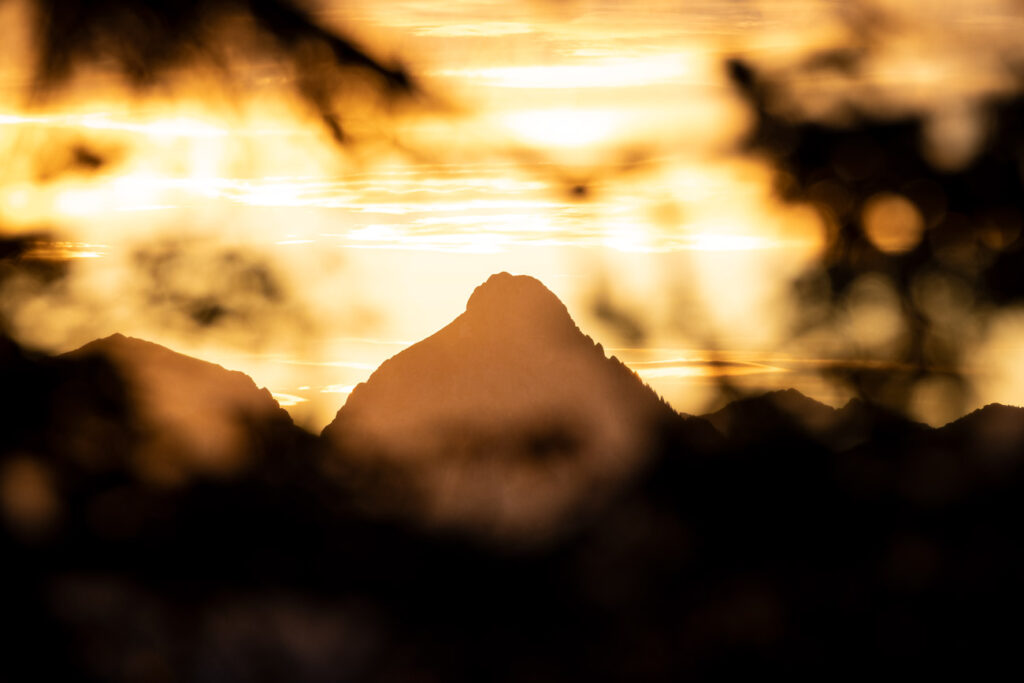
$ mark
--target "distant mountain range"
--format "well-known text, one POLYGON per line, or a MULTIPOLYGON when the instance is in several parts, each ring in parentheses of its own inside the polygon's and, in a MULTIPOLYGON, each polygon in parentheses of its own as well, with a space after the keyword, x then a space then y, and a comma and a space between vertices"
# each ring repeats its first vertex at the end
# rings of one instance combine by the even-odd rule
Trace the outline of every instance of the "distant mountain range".
POLYGON ((834 451, 844 451, 867 441, 902 436, 918 435, 930 430, 927 425, 915 422, 896 412, 866 403, 860 399, 852 399, 839 410, 808 398, 793 388, 740 399, 705 417, 721 433, 739 444, 763 442, 790 434, 800 434, 820 442, 834 451))
POLYGON ((11 398, 0 429, 0 593, 10 645, 0 659, 0 680, 96 680, 674 680, 828 672, 842 662, 843 673, 979 671, 1013 659, 1017 645, 1013 624, 1024 604, 1024 409, 993 404, 936 430, 857 399, 836 410, 791 390, 743 398, 701 418, 677 414, 633 373, 577 328, 559 299, 533 278, 500 273, 476 289, 462 314, 442 330, 388 360, 352 394, 320 437, 299 430, 268 393, 245 376, 141 340, 114 335, 60 356, 33 353, 0 335, 0 382, 11 398))
MULTIPOLYGON (((385 511, 394 499, 426 521, 513 538, 546 536, 610 496, 657 454, 672 451, 696 456, 756 449, 772 444, 789 448, 814 448, 836 454, 855 452, 864 461, 891 449, 966 450, 996 466, 1024 450, 1024 409, 993 404, 938 430, 855 398, 838 410, 791 389, 742 398, 703 418, 679 415, 621 362, 580 331, 559 299, 534 278, 499 272, 473 291, 463 314, 441 330, 384 362, 366 382, 358 385, 321 436, 316 450, 343 479, 388 481, 402 492, 372 488, 364 493, 385 511)), ((315 441, 298 429, 269 393, 243 374, 117 333, 55 358, 35 357, 44 378, 27 425, 51 415, 27 435, 58 450, 95 450, 98 441, 108 441, 107 455, 73 453, 70 459, 107 458, 116 451, 138 477, 169 486, 195 476, 227 477, 290 443, 315 441), (106 375, 81 382, 82 367, 106 375), (111 395, 116 393, 119 415, 111 414, 111 395)))

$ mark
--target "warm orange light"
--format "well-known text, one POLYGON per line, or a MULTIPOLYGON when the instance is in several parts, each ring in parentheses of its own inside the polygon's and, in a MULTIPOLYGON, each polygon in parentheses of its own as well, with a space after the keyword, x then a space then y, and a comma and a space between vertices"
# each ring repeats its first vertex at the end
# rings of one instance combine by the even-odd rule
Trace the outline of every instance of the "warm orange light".
POLYGON ((521 111, 510 113, 503 118, 506 126, 527 143, 544 146, 567 147, 580 147, 607 141, 617 130, 622 118, 621 113, 613 110, 558 108, 521 111))
POLYGON ((690 249, 701 251, 742 251, 775 248, 785 245, 779 241, 759 235, 708 233, 697 233, 686 236, 686 241, 690 249))
POLYGON ((871 241, 881 251, 889 253, 901 253, 911 250, 920 242, 924 229, 924 220, 916 206, 903 196, 890 193, 881 193, 871 198, 864 208, 862 218, 864 230, 871 241))
POLYGON ((329 385, 321 389, 321 393, 350 394, 354 390, 356 385, 345 385, 338 384, 334 385, 329 385))
POLYGON ((693 68, 684 55, 673 53, 643 58, 608 59, 576 64, 538 64, 532 65, 453 69, 440 70, 439 75, 480 82, 486 85, 505 88, 538 89, 610 88, 635 87, 660 83, 677 82, 692 73, 693 68))
POLYGON ((177 117, 142 119, 123 119, 101 112, 27 115, 13 113, 0 114, 0 126, 16 126, 31 125, 63 128, 129 132, 142 134, 156 138, 173 138, 178 137, 199 138, 223 137, 230 134, 230 130, 201 119, 181 116, 177 117))
POLYGON ((297 406, 308 401, 306 398, 292 394, 281 392, 272 392, 273 398, 277 401, 279 405, 285 408, 297 406))

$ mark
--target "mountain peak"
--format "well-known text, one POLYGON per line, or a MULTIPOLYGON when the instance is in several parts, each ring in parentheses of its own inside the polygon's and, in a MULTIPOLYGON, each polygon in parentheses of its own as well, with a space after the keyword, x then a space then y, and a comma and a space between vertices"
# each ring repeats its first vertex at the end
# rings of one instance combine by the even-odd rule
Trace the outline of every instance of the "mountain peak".
POLYGON ((527 303, 565 308, 555 295, 537 279, 527 275, 514 275, 504 271, 492 275, 482 284, 475 288, 467 303, 467 310, 474 310, 483 307, 506 305, 520 305, 527 303))
POLYGON ((658 428, 679 417, 619 361, 605 357, 603 350, 579 330, 558 298, 535 278, 499 272, 474 290, 463 313, 441 330, 384 362, 365 383, 358 385, 322 435, 344 455, 403 469, 418 488, 428 520, 458 526, 481 524, 496 535, 540 537, 549 532, 577 506, 608 492, 646 456, 658 428))
POLYGON ((467 302, 466 318, 489 325, 499 323, 505 326, 511 323, 555 328, 560 327, 577 330, 566 308, 554 293, 533 277, 502 272, 490 276, 487 281, 476 288, 467 302))

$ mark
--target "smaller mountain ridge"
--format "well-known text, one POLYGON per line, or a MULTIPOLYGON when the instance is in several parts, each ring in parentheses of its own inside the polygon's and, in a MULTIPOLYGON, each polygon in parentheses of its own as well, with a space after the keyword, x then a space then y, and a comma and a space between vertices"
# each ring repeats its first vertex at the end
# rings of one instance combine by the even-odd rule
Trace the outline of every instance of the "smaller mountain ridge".
POLYGON ((994 462, 1003 462, 1014 461, 1024 458, 1024 408, 999 404, 989 404, 938 429, 937 433, 941 439, 968 447, 978 456, 994 462))
POLYGON ((227 369, 220 365, 180 353, 158 344, 118 333, 95 340, 65 354, 66 357, 80 357, 97 354, 110 359, 123 370, 148 383, 145 389, 155 391, 174 389, 174 382, 158 383, 154 381, 174 377, 187 382, 181 389, 193 391, 192 400, 222 400, 233 403, 237 409, 291 421, 288 413, 281 408, 268 389, 259 387, 246 373, 227 369))
POLYGON ((940 429, 948 429, 974 428, 985 425, 994 430, 1005 431, 1010 434, 1024 436, 1024 408, 1020 407, 996 403, 991 403, 973 411, 945 425, 940 429))
POLYGON ((154 343, 117 334, 89 343, 64 355, 72 360, 99 356, 109 361, 121 376, 131 398, 136 424, 131 427, 143 439, 135 462, 144 476, 165 483, 175 483, 191 473, 226 474, 238 470, 260 451, 259 436, 293 428, 291 419, 266 388, 259 388, 246 374, 176 352, 154 343))
POLYGON ((854 398, 841 408, 837 409, 810 398, 795 389, 787 389, 739 399, 704 417, 732 442, 740 446, 780 439, 796 440, 810 439, 835 452, 844 451, 865 442, 898 440, 921 434, 931 429, 926 425, 915 422, 897 412, 854 398))
POLYGON ((794 430, 819 433, 831 428, 836 418, 836 409, 812 399, 794 389, 788 389, 737 399, 715 412, 702 416, 725 436, 732 438, 758 439, 786 430, 794 430))

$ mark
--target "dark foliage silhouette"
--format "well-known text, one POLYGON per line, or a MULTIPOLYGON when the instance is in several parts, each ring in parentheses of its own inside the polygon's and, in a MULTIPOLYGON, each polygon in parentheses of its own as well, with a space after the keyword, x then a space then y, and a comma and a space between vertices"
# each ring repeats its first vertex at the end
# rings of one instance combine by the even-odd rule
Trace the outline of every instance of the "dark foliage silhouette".
POLYGON ((38 55, 34 81, 34 97, 45 97, 66 85, 77 69, 86 65, 113 65, 132 87, 141 90, 168 81, 174 69, 197 65, 228 70, 232 43, 241 31, 252 30, 263 43, 263 56, 293 69, 296 92, 313 108, 339 143, 348 141, 343 127, 344 112, 339 110, 339 95, 359 90, 353 84, 367 85, 386 100, 413 95, 420 91, 405 67, 377 60, 348 37, 321 24, 302 4, 291 0, 195 0, 150 2, 138 0, 38 0, 33 4, 35 41, 38 55))
POLYGON ((306 310, 281 274, 280 269, 269 255, 256 249, 215 244, 203 239, 161 239, 138 246, 132 253, 133 276, 147 310, 159 318, 164 326, 194 332, 223 329, 257 340, 275 326, 286 325, 293 329, 304 329, 312 325, 312 315, 306 310))
MULTIPOLYGON (((918 382, 935 376, 945 379, 953 397, 964 399, 967 388, 961 373, 969 341, 970 320, 960 319, 948 296, 965 298, 968 314, 1020 302, 1024 296, 1024 235, 1024 176, 1020 173, 1024 146, 1024 96, 1018 94, 992 96, 982 103, 979 118, 986 126, 978 149, 957 167, 945 167, 928 153, 925 113, 892 114, 868 101, 843 103, 841 114, 829 119, 802 116, 789 83, 810 70, 849 70, 863 57, 853 53, 843 60, 809 61, 781 74, 765 75, 749 62, 737 58, 727 64, 731 79, 755 113, 755 124, 742 146, 746 152, 766 156, 778 169, 777 193, 789 201, 809 202, 819 210, 828 228, 827 247, 819 264, 795 283, 795 294, 804 300, 804 315, 794 335, 835 325, 844 302, 866 275, 876 276, 896 293, 902 339, 883 351, 884 359, 903 366, 903 371, 846 370, 839 376, 867 399, 905 409, 918 382)), ((853 349, 853 355, 870 358, 872 351, 853 349)))

